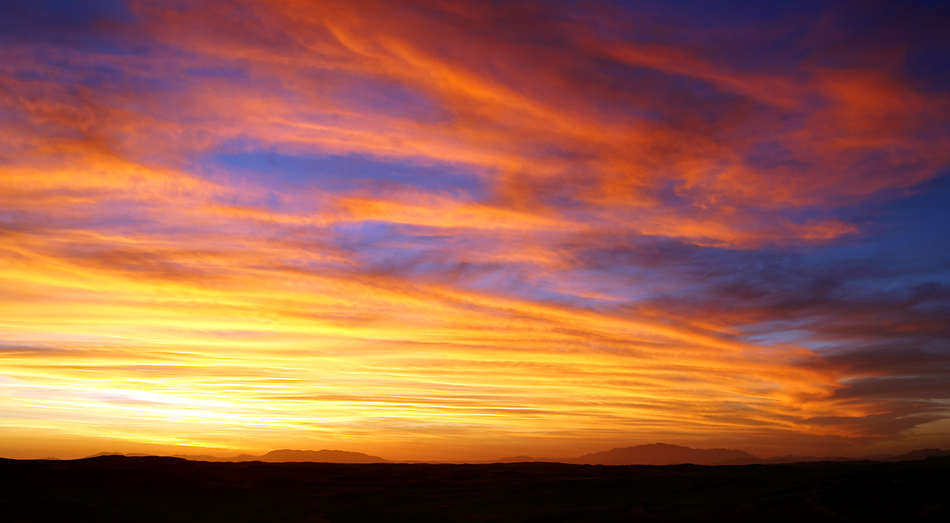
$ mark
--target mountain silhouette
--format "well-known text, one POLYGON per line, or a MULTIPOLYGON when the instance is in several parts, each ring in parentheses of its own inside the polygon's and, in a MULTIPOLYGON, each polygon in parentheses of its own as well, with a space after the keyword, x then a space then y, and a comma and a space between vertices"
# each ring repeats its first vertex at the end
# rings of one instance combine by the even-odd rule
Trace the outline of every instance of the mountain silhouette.
POLYGON ((950 450, 932 449, 921 449, 898 455, 887 454, 856 457, 826 456, 822 457, 794 455, 777 456, 765 459, 759 458, 742 458, 729 460, 718 464, 723 465, 773 464, 783 464, 813 462, 836 462, 859 461, 902 462, 923 460, 930 457, 939 457, 950 456, 950 450))
MULTIPOLYGON (((881 455, 854 457, 827 456, 823 457, 792 455, 761 458, 740 450, 718 448, 710 449, 696 449, 684 446, 657 443, 621 448, 588 454, 574 458, 556 458, 534 457, 523 455, 502 458, 494 460, 465 461, 465 463, 521 463, 538 462, 601 465, 674 465, 678 464, 721 465, 774 464, 812 462, 826 462, 869 461, 893 462, 922 460, 931 457, 950 456, 950 450, 932 449, 922 449, 899 455, 881 455)), ((383 458, 358 452, 335 450, 303 450, 279 449, 260 455, 243 454, 231 457, 177 454, 172 457, 194 461, 217 462, 246 462, 257 461, 274 463, 285 462, 346 463, 394 463, 383 458)), ((126 454, 115 452, 102 452, 89 457, 113 456, 142 457, 148 454, 126 454)))
POLYGON ((516 463, 539 462, 566 463, 572 463, 571 459, 562 459, 538 457, 534 457, 523 455, 506 457, 490 461, 492 463, 516 463))
POLYGON ((589 454, 574 458, 540 458, 524 456, 507 457, 492 461, 496 463, 542 462, 555 462, 571 464, 610 465, 667 465, 684 464, 715 465, 736 462, 759 463, 761 459, 744 451, 718 448, 714 449, 695 449, 688 447, 659 443, 620 448, 589 454))
POLYGON ((892 457, 889 455, 870 458, 851 458, 836 456, 825 456, 821 457, 802 455, 785 455, 768 458, 748 457, 744 457, 733 459, 718 463, 718 465, 738 465, 761 464, 784 464, 795 463, 818 462, 849 461, 858 461, 864 459, 879 460, 884 457, 892 457))
MULTIPOLYGON (((338 450, 303 450, 279 449, 260 455, 243 454, 231 457, 224 457, 208 455, 199 455, 177 454, 171 457, 181 458, 192 461, 223 462, 245 462, 258 461, 275 463, 282 462, 307 462, 330 463, 385 463, 389 460, 376 456, 368 455, 363 453, 338 450)), ((110 455, 124 455, 120 453, 101 453, 89 457, 94 457, 110 455)), ((147 456, 144 454, 125 454, 125 456, 147 456)))
POLYGON ((686 464, 712 465, 743 458, 758 459, 745 451, 718 448, 714 449, 694 449, 689 447, 657 443, 623 448, 616 448, 609 451, 587 454, 571 460, 570 463, 609 465, 663 465, 686 464))
POLYGON ((880 455, 857 457, 824 456, 824 457, 794 455, 779 456, 768 458, 760 458, 744 451, 718 448, 712 449, 694 449, 689 447, 657 443, 616 449, 588 454, 575 458, 554 458, 532 457, 523 455, 503 458, 491 461, 493 463, 551 462, 573 464, 622 465, 673 465, 677 464, 722 465, 777 464, 812 462, 880 461, 887 462, 914 461, 934 457, 950 456, 950 450, 932 449, 922 449, 899 455, 880 455))
POLYGON ((935 449, 925 449, 915 450, 901 455, 884 457, 878 460, 895 462, 904 461, 911 461, 922 460, 931 457, 939 457, 950 456, 950 450, 943 450, 933 448, 935 449))
POLYGON ((388 461, 378 456, 373 456, 362 453, 337 450, 321 450, 317 451, 309 450, 299 450, 282 449, 272 451, 258 458, 259 461, 272 462, 314 462, 337 463, 384 463, 388 461))

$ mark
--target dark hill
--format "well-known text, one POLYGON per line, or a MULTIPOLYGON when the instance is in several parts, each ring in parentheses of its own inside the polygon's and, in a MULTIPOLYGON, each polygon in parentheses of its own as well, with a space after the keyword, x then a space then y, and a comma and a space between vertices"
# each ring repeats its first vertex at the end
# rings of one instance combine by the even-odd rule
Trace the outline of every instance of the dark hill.
POLYGON ((923 449, 919 450, 915 450, 905 454, 881 458, 880 461, 912 461, 925 459, 931 457, 937 457, 950 456, 950 450, 932 449, 923 449))
POLYGON ((491 463, 519 463, 542 462, 565 463, 571 462, 571 459, 559 459, 538 457, 534 457, 523 455, 506 457, 491 461, 491 463))
POLYGON ((309 450, 298 450, 282 449, 272 451, 258 458, 260 461, 271 462, 313 462, 336 463, 383 463, 388 461, 380 457, 373 456, 357 452, 344 451, 338 450, 321 450, 317 451, 309 450))
MULTIPOLYGON (((334 463, 384 463, 389 461, 383 458, 362 453, 337 450, 301 450, 282 449, 272 451, 260 456, 256 455, 243 454, 232 457, 221 457, 209 455, 186 455, 182 454, 171 456, 194 461, 229 462, 261 461, 268 462, 311 462, 334 463)), ((104 455, 116 455, 108 453, 102 453, 92 457, 104 455)))
POLYGON ((683 464, 714 465, 738 459, 759 459, 745 451, 725 449, 694 449, 688 447, 658 443, 624 448, 618 448, 608 451, 588 454, 569 461, 573 463, 586 464, 621 465, 668 465, 683 464))

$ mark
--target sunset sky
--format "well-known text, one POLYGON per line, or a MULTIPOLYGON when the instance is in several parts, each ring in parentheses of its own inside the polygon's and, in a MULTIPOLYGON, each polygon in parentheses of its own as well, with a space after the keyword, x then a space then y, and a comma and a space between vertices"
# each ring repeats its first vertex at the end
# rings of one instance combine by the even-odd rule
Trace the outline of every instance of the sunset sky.
POLYGON ((0 457, 79 457, 102 451, 234 455, 282 448, 350 450, 396 459, 487 459, 519 454, 560 457, 648 443, 737 448, 762 456, 793 454, 857 456, 950 446, 950 2, 866 1, 217 0, 3 0, 0 4, 0 457))

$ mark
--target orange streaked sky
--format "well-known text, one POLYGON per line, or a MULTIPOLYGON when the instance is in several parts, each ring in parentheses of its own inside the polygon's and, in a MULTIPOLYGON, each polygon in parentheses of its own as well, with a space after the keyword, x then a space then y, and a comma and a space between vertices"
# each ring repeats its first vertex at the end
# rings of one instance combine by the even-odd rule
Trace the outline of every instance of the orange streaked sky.
POLYGON ((508 455, 567 456, 647 442, 738 448, 758 454, 862 455, 950 445, 950 75, 950 10, 937 3, 630 2, 237 0, 233 1, 14 0, 0 7, 0 450, 4 457, 77 457, 101 451, 234 454, 283 448, 342 449, 397 459, 489 459, 508 455))

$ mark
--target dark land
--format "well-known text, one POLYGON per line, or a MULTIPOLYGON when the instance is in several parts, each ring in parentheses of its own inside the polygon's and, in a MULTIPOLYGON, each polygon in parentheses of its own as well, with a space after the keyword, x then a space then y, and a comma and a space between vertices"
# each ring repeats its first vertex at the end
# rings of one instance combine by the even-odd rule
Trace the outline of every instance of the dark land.
POLYGON ((621 466, 548 463, 463 464, 202 462, 168 457, 103 456, 77 460, 0 460, 0 522, 58 521, 133 522, 344 522, 379 521, 443 522, 492 521, 533 522, 802 521, 837 522, 950 521, 950 457, 932 457, 917 461, 889 462, 862 461, 726 466, 677 465, 665 466, 621 466))

